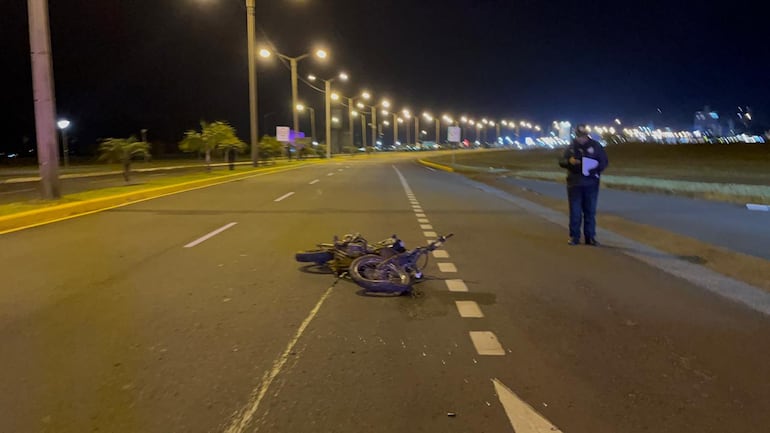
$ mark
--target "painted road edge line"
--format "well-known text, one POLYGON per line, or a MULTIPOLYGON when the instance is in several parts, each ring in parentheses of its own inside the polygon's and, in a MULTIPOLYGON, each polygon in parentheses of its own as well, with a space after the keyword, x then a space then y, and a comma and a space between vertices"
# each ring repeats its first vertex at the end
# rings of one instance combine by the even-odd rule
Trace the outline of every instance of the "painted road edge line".
POLYGON ((770 205, 755 204, 749 203, 746 206, 748 210, 757 211, 763 211, 767 212, 770 211, 770 205))
POLYGON ((505 385, 497 378, 493 378, 492 381, 496 393, 513 428, 516 433, 556 433, 563 432, 515 394, 510 388, 505 385))
POLYGON ((237 222, 232 222, 228 224, 201 237, 196 240, 189 243, 184 246, 184 248, 191 248, 211 238, 228 229, 237 224, 237 222))

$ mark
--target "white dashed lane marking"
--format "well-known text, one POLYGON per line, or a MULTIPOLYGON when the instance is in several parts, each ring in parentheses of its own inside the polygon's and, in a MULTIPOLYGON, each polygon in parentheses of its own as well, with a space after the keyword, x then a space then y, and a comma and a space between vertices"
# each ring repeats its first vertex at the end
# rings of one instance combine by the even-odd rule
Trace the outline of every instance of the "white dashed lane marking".
POLYGON ((290 192, 286 194, 280 197, 279 197, 274 200, 275 202, 279 202, 295 194, 294 192, 290 192))
POLYGON ((434 250, 433 253, 434 258, 448 258, 450 257, 448 252, 445 250, 434 250))
POLYGON ((437 237, 437 233, 432 231, 426 231, 423 233, 426 238, 435 238, 437 237))
POLYGON ((422 230, 432 230, 433 228, 433 226, 429 224, 421 224, 420 226, 422 230))
POLYGON ((319 179, 316 179, 310 182, 308 183, 311 185, 312 185, 319 182, 319 179))
POLYGON ((483 318, 484 316, 478 304, 474 301, 456 301, 456 306, 461 317, 466 318, 483 318))
POLYGON ((328 173, 327 176, 334 176, 335 173, 331 172, 332 173, 328 173))
POLYGON ((184 248, 191 248, 213 237, 237 224, 236 222, 232 222, 228 224, 201 237, 196 240, 189 243, 184 246, 184 248))
POLYGON ((464 281, 460 279, 450 279, 445 281, 446 286, 450 292, 469 292, 468 288, 464 281))
POLYGON ((436 265, 438 265, 440 271, 446 273, 456 273, 457 269, 453 263, 440 262, 436 265))
POLYGON ((425 218, 426 216, 426 214, 422 213, 416 213, 416 217, 421 218, 425 218))
POLYGON ((420 224, 426 223, 424 224, 430 223, 429 219, 425 218, 418 218, 418 223, 422 223, 420 224))
POLYGON ((500 356, 505 355, 505 352, 495 334, 489 331, 472 331, 468 333, 476 350, 479 355, 500 356))

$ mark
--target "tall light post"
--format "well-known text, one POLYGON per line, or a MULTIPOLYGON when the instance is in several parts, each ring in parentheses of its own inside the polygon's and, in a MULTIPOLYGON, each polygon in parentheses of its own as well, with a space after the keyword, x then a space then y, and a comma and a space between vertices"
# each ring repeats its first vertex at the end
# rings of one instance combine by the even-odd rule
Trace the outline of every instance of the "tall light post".
POLYGON ((69 162, 68 153, 69 151, 68 146, 68 142, 66 129, 70 126, 71 122, 65 119, 57 121, 57 127, 61 130, 62 142, 63 163, 65 168, 69 168, 69 162))
MULTIPOLYGON (((409 145, 411 144, 410 131, 410 126, 409 121, 411 118, 411 114, 410 110, 406 109, 403 109, 402 112, 406 129, 406 144, 409 145)), ((416 130, 415 133, 416 135, 416 130)))
MULTIPOLYGON (((361 118, 362 142, 363 147, 366 149, 367 147, 367 140, 366 117, 366 113, 363 111, 367 106, 361 102, 357 102, 358 113, 360 114, 361 118)), ((373 147, 375 143, 372 143, 373 147)))
POLYGON ((51 49, 47 0, 28 0, 28 13, 32 75, 33 93, 38 161, 41 180, 41 191, 43 199, 53 200, 61 197, 60 181, 58 177, 58 146, 55 120, 56 116, 53 80, 53 69, 51 57, 51 49))
MULTIPOLYGON (((294 57, 288 56, 280 52, 274 51, 275 55, 285 60, 289 61, 291 73, 292 99, 292 103, 293 123, 292 127, 295 132, 299 130, 299 113, 297 109, 298 103, 298 85, 297 68, 298 62, 313 55, 321 59, 326 59, 328 55, 325 50, 320 49, 312 53, 307 53, 294 57)), ((268 57, 273 53, 269 50, 265 48, 260 50, 260 55, 266 58, 268 57)))
POLYGON ((296 107, 298 111, 303 111, 306 109, 310 111, 311 131, 311 142, 315 142, 316 138, 317 138, 316 133, 316 126, 315 111, 312 107, 306 106, 302 104, 298 104, 296 107))
MULTIPOLYGON (((332 97, 331 84, 338 79, 345 81, 349 78, 347 74, 341 72, 337 77, 333 77, 325 80, 321 79, 325 85, 325 131, 326 153, 326 158, 331 159, 331 101, 332 97)), ((311 81, 316 81, 317 77, 314 75, 309 75, 308 78, 311 81)))

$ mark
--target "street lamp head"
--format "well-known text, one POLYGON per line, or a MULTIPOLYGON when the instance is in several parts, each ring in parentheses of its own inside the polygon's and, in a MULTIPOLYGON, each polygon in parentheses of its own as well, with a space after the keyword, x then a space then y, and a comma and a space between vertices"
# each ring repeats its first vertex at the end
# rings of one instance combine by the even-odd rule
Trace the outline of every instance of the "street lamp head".
POLYGON ((298 104, 297 103, 296 108, 299 111, 303 111, 305 107, 304 106, 303 104, 298 104))
POLYGON ((328 53, 324 50, 322 49, 318 49, 315 53, 316 56, 321 59, 325 59, 328 57, 328 53))
POLYGON ((356 104, 359 109, 363 110, 365 107, 365 105, 361 102, 359 102, 356 104))
POLYGON ((371 98, 371 94, 367 91, 363 91, 361 95, 365 100, 370 100, 371 98))
POLYGON ((332 117, 331 121, 334 123, 339 123, 340 119, 336 117, 332 117))
POLYGON ((332 93, 331 95, 331 99, 335 101, 339 100, 340 98, 339 94, 335 93, 332 93))
POLYGON ((384 108, 381 112, 382 115, 388 115, 389 113, 389 111, 385 109, 384 108))
POLYGON ((264 58, 267 58, 271 56, 271 51, 265 48, 263 48, 259 50, 259 55, 264 58))
POLYGON ((382 107, 387 108, 391 107, 390 106, 390 102, 387 100, 383 100, 381 103, 382 107))
POLYGON ((308 80, 313 81, 313 82, 316 81, 317 77, 315 75, 311 74, 309 75, 308 76, 308 80))
POLYGON ((465 116, 461 116, 460 120, 462 121, 460 122, 466 123, 468 122, 468 118, 465 116))
POLYGON ((339 78, 343 81, 347 81, 349 78, 348 74, 344 72, 342 72, 339 74, 339 78))
POLYGON ((398 123, 403 123, 404 121, 404 119, 400 117, 397 118, 398 123))
POLYGON ((65 119, 64 119, 57 121, 57 126, 62 130, 67 128, 70 126, 71 122, 65 119))

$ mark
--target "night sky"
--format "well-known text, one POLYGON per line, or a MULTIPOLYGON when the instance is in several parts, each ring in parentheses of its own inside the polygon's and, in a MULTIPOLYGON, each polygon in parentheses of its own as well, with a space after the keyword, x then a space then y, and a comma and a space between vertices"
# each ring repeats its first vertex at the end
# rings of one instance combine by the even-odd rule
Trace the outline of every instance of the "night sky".
MULTIPOLYGON (((691 126, 694 111, 708 105, 728 116, 738 105, 751 107, 761 121, 770 111, 768 27, 752 3, 663 1, 631 2, 513 1, 491 0, 257 0, 258 40, 269 40, 285 55, 300 55, 322 44, 332 56, 324 63, 309 58, 300 62, 300 75, 332 76, 344 69, 352 79, 337 89, 348 96, 367 88, 377 97, 388 97, 397 107, 478 117, 527 119, 545 126, 564 118, 575 122, 608 123, 619 116, 627 125, 654 122, 685 128, 691 126)), ((202 119, 231 121, 241 138, 248 141, 248 94, 244 0, 50 0, 51 33, 58 114, 74 122, 70 133, 84 149, 101 137, 126 136, 147 127, 150 141, 176 142, 202 119)), ((34 138, 26 1, 1 0, 2 106, 0 151, 17 148, 25 136, 34 138)), ((290 74, 282 64, 274 59, 258 65, 260 131, 273 133, 275 124, 290 124, 290 74)), ((300 99, 317 110, 319 132, 322 128, 323 96, 300 83, 300 99)))

